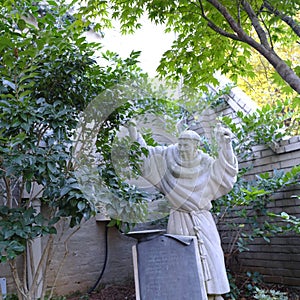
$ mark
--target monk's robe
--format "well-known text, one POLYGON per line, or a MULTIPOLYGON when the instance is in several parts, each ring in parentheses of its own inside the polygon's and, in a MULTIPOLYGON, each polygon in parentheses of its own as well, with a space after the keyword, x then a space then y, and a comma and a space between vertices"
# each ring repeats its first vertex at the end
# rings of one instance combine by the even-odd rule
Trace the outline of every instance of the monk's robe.
POLYGON ((223 251, 222 251, 220 238, 213 217, 209 211, 212 206, 211 202, 229 192, 232 188, 236 180, 237 170, 237 159, 233 153, 231 145, 225 143, 219 153, 219 157, 216 160, 199 150, 195 158, 190 161, 183 161, 180 157, 178 151, 177 144, 166 147, 161 146, 153 147, 146 146, 144 142, 140 136, 139 142, 149 150, 148 156, 144 158, 143 171, 143 177, 153 184, 168 200, 171 206, 167 230, 169 234, 192 236, 197 236, 199 249, 205 281, 207 293, 219 295, 224 294, 230 291, 229 285, 226 273, 223 251))

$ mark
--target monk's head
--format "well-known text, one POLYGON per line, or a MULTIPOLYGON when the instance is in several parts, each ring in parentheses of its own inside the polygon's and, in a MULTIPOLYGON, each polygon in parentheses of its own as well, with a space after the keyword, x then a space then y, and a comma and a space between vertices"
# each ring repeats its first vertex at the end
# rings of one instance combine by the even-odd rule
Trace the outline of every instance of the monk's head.
POLYGON ((200 143, 200 136, 195 132, 191 130, 186 130, 180 134, 178 141, 178 149, 181 159, 186 160, 191 160, 195 158, 197 154, 197 149, 200 143))

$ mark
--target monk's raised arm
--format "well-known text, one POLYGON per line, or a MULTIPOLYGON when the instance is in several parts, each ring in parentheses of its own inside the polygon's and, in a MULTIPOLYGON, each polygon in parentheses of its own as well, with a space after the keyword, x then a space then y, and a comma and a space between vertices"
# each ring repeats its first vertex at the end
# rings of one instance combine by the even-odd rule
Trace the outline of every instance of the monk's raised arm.
POLYGON ((215 130, 216 137, 219 148, 219 151, 221 151, 224 157, 228 163, 233 165, 236 164, 236 157, 233 150, 232 143, 232 138, 233 134, 232 133, 229 129, 224 127, 223 128, 221 124, 218 124, 215 130))

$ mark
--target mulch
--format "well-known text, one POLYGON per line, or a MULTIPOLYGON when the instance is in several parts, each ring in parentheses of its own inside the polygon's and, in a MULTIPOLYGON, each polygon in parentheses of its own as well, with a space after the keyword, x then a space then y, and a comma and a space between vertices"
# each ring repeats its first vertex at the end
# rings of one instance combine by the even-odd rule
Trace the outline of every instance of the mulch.
POLYGON ((134 283, 129 283, 125 285, 107 285, 103 287, 101 287, 94 291, 89 294, 78 295, 74 295, 66 298, 68 299, 66 300, 134 300, 136 299, 135 294, 135 288, 134 283))
MULTIPOLYGON (((67 297, 67 300, 135 300, 135 288, 134 283, 129 283, 125 285, 107 285, 89 294, 85 294, 81 295, 67 297)), ((282 286, 269 286, 269 289, 281 290, 282 292, 286 292, 289 300, 300 300, 300 290, 286 287, 282 286)), ((243 295, 243 291, 241 291, 240 300, 251 300, 255 298, 243 295)), ((264 288, 268 289, 266 286, 264 288)))
POLYGON ((134 284, 130 284, 125 286, 123 285, 117 285, 107 286, 101 289, 97 292, 92 293, 89 295, 89 299, 92 300, 135 300, 135 289, 134 284))

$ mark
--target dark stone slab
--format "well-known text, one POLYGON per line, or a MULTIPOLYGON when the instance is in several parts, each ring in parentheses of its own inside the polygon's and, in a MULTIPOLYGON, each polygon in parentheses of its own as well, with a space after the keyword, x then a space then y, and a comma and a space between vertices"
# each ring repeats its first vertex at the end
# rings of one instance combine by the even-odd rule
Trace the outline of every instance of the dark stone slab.
POLYGON ((202 271, 197 245, 197 241, 195 237, 174 236, 168 235, 162 235, 151 239, 139 242, 136 247, 134 256, 136 256, 135 276, 137 292, 137 299, 144 300, 203 300, 207 299, 204 286, 202 271))

